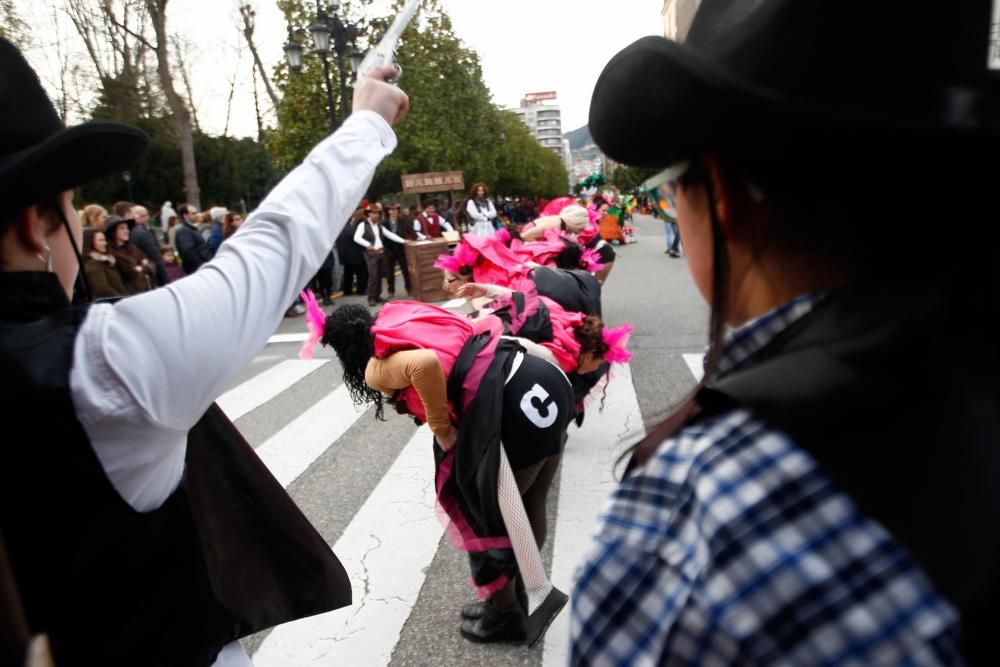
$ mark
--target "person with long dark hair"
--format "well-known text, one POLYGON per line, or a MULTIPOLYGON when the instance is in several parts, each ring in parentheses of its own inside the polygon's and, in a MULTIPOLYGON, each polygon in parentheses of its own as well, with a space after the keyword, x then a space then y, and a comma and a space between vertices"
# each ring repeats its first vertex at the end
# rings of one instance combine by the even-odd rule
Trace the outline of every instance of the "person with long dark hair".
POLYGON ((609 61, 595 87, 589 126, 597 144, 614 161, 664 170, 645 184, 653 199, 672 198, 693 281, 712 309, 704 377, 691 395, 638 444, 580 568, 573 597, 571 663, 585 664, 997 664, 995 609, 1000 596, 1000 322, 994 208, 1000 123, 987 60, 992 2, 969 0, 941 14, 916 11, 887 3, 818 2, 703 0, 683 45, 654 36, 639 40, 609 61), (927 216, 928 167, 937 193, 945 193, 944 215, 927 216), (624 108, 615 102, 638 85, 648 93, 642 108, 624 108), (955 234, 928 254, 927 239, 939 236, 946 224, 955 234))
POLYGON ((471 189, 468 198, 464 204, 465 212, 468 222, 468 233, 484 236, 493 236, 496 231, 495 223, 497 216, 497 212, 493 202, 488 196, 488 189, 484 183, 479 182, 474 184, 471 189))
POLYGON ((432 305, 404 301, 387 303, 375 318, 364 306, 343 305, 325 317, 313 300, 308 317, 314 340, 332 346, 343 367, 345 384, 356 404, 373 406, 376 419, 384 419, 385 403, 429 426, 434 434, 438 501, 451 520, 449 534, 457 548, 469 552, 473 582, 484 601, 464 606, 460 634, 472 642, 536 643, 567 600, 547 579, 539 552, 546 538, 546 498, 560 461, 567 428, 573 416, 573 394, 568 380, 556 365, 528 355, 516 342, 503 338, 501 320, 490 316, 474 320, 432 305), (523 602, 517 598, 518 586, 526 592, 523 602))

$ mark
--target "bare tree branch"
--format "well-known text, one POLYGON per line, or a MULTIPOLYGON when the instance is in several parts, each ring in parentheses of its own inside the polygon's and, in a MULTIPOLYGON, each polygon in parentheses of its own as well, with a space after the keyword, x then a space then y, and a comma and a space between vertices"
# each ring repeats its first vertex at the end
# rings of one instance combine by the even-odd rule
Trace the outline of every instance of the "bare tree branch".
POLYGON ((245 4, 240 7, 240 11, 243 21, 243 27, 242 31, 253 57, 255 66, 263 82, 268 95, 270 98, 276 110, 279 105, 279 101, 264 67, 253 40, 254 28, 254 18, 255 12, 249 4, 245 4))
POLYGON ((230 87, 226 109, 226 120, 222 135, 224 137, 228 136, 229 125, 231 118, 232 108, 235 90, 242 58, 242 48, 237 48, 237 62, 232 76, 230 79, 230 87))
POLYGON ((160 83, 174 117, 181 152, 185 194, 188 202, 200 209, 200 190, 198 182, 190 118, 183 100, 174 88, 170 65, 165 12, 168 0, 144 0, 156 35, 155 53, 156 53, 160 83))

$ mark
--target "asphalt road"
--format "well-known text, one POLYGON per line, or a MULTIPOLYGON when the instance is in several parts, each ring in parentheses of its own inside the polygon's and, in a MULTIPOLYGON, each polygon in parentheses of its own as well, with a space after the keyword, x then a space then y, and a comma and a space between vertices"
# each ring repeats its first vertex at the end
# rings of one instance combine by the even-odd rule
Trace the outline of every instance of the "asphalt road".
MULTIPOLYGON (((386 422, 375 421, 371 412, 355 413, 345 395, 333 352, 318 347, 312 364, 297 360, 298 342, 272 342, 244 372, 221 403, 349 570, 355 585, 355 604, 350 608, 250 637, 244 643, 257 665, 329 664, 454 665, 563 665, 564 629, 553 626, 547 647, 486 646, 469 643, 458 634, 460 607, 476 598, 469 585, 466 556, 452 548, 433 512, 430 438, 407 419, 388 413, 386 422)), ((565 579, 594 525, 586 508, 581 521, 569 499, 590 487, 595 510, 613 484, 609 462, 694 385, 694 376, 683 356, 701 353, 706 339, 708 312, 687 271, 687 259, 667 257, 661 222, 641 216, 636 222, 639 243, 617 248, 618 259, 603 292, 604 319, 614 327, 626 321, 635 327, 630 344, 634 356, 629 368, 609 385, 604 413, 589 412, 582 430, 572 429, 563 468, 549 495, 549 539, 543 552, 547 567, 555 567, 565 579), (590 465, 603 480, 597 486, 592 475, 579 472, 590 465), (569 448, 591 454, 571 460, 569 448)), ((306 331, 302 318, 285 318, 276 334, 293 336, 306 331)), ((364 303, 361 297, 340 297, 337 303, 364 303)))

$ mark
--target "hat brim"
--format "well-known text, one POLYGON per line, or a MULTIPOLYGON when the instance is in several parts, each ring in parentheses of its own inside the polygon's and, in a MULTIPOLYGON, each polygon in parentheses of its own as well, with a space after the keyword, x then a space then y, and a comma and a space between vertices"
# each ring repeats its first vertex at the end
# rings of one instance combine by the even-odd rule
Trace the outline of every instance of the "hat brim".
POLYGON ((616 54, 606 65, 595 86, 589 114, 590 135, 605 154, 618 162, 639 167, 666 167, 704 152, 767 161, 794 159, 820 160, 855 159, 858 148, 931 151, 997 150, 1000 138, 994 133, 911 123, 902 118, 863 112, 845 103, 837 107, 793 98, 749 82, 736 73, 719 67, 683 44, 660 37, 643 37, 616 54), (623 100, 639 100, 625 105, 623 100))
POLYGON ((87 123, 62 130, 41 143, 7 157, 0 164, 0 191, 4 191, 7 203, 30 204, 50 195, 83 185, 108 175, 126 170, 139 161, 148 148, 149 140, 146 134, 137 128, 119 123, 87 123))

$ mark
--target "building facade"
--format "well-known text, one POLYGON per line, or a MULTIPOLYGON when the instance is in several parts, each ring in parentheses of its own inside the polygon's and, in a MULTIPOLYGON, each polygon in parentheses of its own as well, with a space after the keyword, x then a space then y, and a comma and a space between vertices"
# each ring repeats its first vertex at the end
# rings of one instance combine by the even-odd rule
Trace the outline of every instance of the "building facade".
POLYGON ((567 157, 564 145, 560 107, 556 104, 546 102, 555 100, 556 92, 545 92, 543 93, 531 93, 522 98, 520 107, 511 109, 526 126, 539 144, 551 150, 565 162, 567 157))

